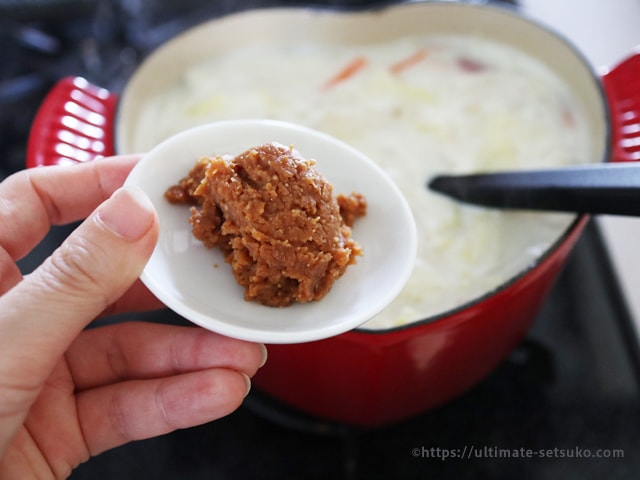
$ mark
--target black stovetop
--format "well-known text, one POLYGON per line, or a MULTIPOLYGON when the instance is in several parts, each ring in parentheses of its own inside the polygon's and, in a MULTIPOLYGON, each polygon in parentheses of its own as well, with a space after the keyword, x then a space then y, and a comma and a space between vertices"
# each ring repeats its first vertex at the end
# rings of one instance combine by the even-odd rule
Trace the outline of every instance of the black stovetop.
MULTIPOLYGON (((304 416, 253 390, 240 409, 223 420, 117 448, 90 460, 72 473, 72 480, 255 479, 395 479, 431 478, 466 479, 634 479, 640 476, 640 353, 632 323, 612 271, 596 224, 590 223, 525 340, 500 367, 469 392, 446 405, 399 424, 372 430, 361 430, 304 416), (442 458, 465 453, 466 458, 442 458)), ((23 2, 0 0, 0 48, 4 55, 0 67, 0 179, 24 166, 27 134, 36 109, 55 81, 64 75, 83 75, 93 82, 117 92, 143 56, 167 38, 203 19, 245 8, 274 3, 269 1, 141 0, 32 0, 23 2)), ((55 228, 35 252, 20 263, 24 272, 30 271, 65 237, 73 226, 55 228)), ((167 311, 144 316, 151 321, 182 323, 181 319, 167 311)), ((320 5, 377 6, 386 2, 347 1, 315 2, 320 5)), ((281 4, 308 4, 313 2, 277 2, 281 4)))

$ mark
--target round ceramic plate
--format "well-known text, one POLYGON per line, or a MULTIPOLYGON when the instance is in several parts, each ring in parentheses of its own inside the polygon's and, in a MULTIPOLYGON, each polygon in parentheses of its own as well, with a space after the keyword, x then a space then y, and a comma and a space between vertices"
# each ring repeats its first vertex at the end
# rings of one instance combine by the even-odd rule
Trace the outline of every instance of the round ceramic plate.
POLYGON ((149 152, 132 171, 126 182, 140 187, 147 193, 157 210, 160 220, 160 234, 158 243, 141 277, 146 286, 172 310, 189 320, 205 328, 231 337, 268 343, 295 343, 322 339, 348 331, 370 319, 394 299, 407 281, 414 264, 417 245, 415 224, 407 202, 396 186, 377 165, 352 147, 325 134, 303 127, 282 122, 263 120, 229 121, 205 125, 181 133, 165 141, 149 152), (281 308, 268 307, 244 300, 244 289, 236 282, 219 249, 208 249, 192 235, 189 207, 171 204, 164 198, 165 190, 186 175, 199 157, 216 154, 236 155, 249 148, 270 142, 277 142, 295 147, 303 157, 316 160, 316 167, 334 187, 334 194, 362 193, 367 199, 368 206, 367 215, 357 220, 353 230, 353 238, 363 247, 363 253, 334 284, 330 292, 322 300, 281 308))

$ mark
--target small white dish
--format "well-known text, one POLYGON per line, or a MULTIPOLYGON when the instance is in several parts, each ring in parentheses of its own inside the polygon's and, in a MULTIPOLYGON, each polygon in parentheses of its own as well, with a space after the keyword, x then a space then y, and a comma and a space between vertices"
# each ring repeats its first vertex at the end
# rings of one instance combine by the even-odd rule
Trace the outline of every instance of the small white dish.
POLYGON ((127 185, 137 185, 147 193, 157 210, 160 221, 159 241, 140 279, 161 301, 178 314, 198 325, 227 336, 265 343, 295 343, 318 340, 343 333, 360 325, 373 317, 397 296, 409 277, 416 257, 417 239, 415 223, 409 206, 403 195, 382 169, 357 150, 330 136, 308 128, 284 122, 267 120, 233 120, 204 125, 175 135, 151 150, 135 167, 126 181, 127 185), (206 155, 225 154, 237 155, 249 148, 271 142, 292 145, 305 158, 316 160, 316 167, 334 187, 334 194, 358 192, 366 197, 368 205, 367 215, 355 221, 352 237, 363 247, 363 253, 334 284, 331 291, 319 301, 278 308, 268 307, 244 300, 244 290, 236 281, 229 266, 218 249, 207 249, 191 232, 189 207, 171 204, 163 197, 166 189, 188 173, 198 158, 206 155))

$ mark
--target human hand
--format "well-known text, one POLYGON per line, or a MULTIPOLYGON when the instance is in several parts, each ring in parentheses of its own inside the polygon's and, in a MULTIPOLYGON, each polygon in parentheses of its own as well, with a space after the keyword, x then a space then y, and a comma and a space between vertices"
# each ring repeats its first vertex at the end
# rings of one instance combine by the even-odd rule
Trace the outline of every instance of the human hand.
POLYGON ((142 323, 123 323, 85 330, 85 326, 102 314, 158 308, 162 305, 137 280, 157 241, 158 221, 152 205, 139 189, 118 189, 139 157, 121 156, 70 166, 45 167, 17 173, 0 184, 0 479, 65 478, 80 463, 101 452, 127 442, 142 439, 217 419, 236 409, 248 392, 249 379, 266 360, 264 346, 226 338, 198 328, 142 323), (89 216, 39 268, 24 278, 15 262, 29 252, 44 236, 52 224, 67 224, 89 216))

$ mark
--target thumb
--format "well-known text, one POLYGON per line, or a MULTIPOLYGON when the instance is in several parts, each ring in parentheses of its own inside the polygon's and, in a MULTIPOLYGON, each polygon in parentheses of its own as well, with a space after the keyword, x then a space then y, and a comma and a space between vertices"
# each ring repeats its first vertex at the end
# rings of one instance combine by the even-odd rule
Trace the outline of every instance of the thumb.
POLYGON ((124 293, 138 277, 152 252, 158 236, 158 220, 151 202, 141 190, 127 187, 117 191, 84 221, 44 263, 0 299, 0 349, 3 353, 0 362, 0 381, 6 375, 15 376, 15 372, 21 372, 23 381, 33 387, 44 381, 55 364, 84 327, 124 293))

